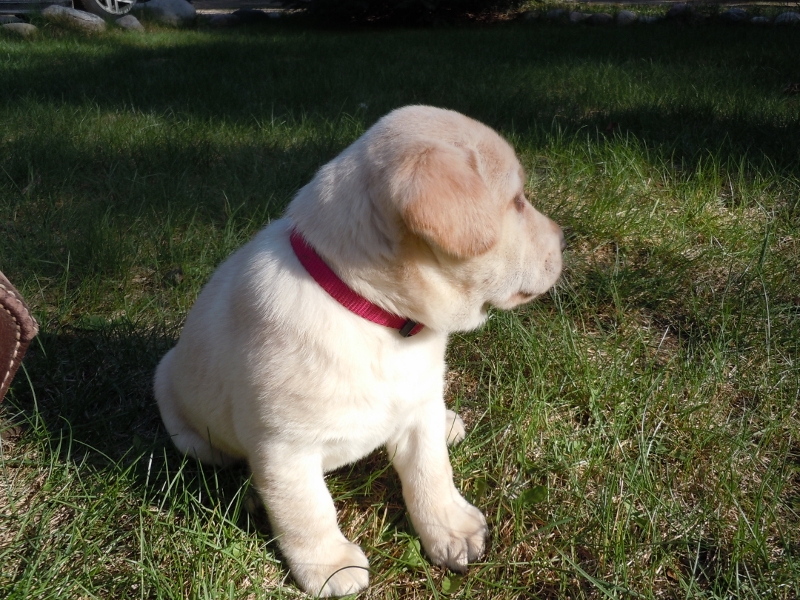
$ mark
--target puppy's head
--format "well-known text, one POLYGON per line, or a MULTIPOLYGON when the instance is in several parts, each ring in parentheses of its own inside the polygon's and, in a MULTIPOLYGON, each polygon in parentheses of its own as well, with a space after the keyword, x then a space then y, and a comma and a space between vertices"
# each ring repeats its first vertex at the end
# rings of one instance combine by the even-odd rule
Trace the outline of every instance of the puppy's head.
POLYGON ((309 240, 348 284, 369 299, 439 331, 470 330, 484 323, 488 305, 508 310, 545 292, 555 283, 561 272, 564 239, 560 227, 529 204, 524 194, 524 172, 511 146, 493 130, 459 113, 425 106, 409 106, 386 115, 349 148, 320 171, 312 191, 316 198, 311 219, 311 200, 306 200, 308 210, 289 209, 302 231, 318 238, 309 240))
MULTIPOLYGON (((393 140, 379 147, 384 174, 383 183, 390 201, 397 209, 408 234, 401 243, 401 258, 416 264, 417 278, 424 282, 420 287, 428 291, 430 304, 456 308, 455 320, 446 329, 471 329, 485 321, 487 305, 510 309, 543 293, 557 281, 562 267, 563 234, 559 226, 536 210, 527 200, 524 193, 524 172, 510 145, 491 129, 458 113, 425 107, 409 107, 390 114, 380 124, 383 128, 380 140, 393 140)), ((428 320, 437 321, 437 307, 430 306, 428 320)))

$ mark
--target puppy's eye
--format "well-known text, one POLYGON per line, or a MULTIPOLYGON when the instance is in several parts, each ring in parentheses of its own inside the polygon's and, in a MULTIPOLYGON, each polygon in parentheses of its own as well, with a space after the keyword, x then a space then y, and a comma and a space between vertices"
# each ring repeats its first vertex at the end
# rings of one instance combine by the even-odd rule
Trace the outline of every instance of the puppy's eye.
POLYGON ((514 198, 514 206, 517 211, 521 213, 524 210, 526 201, 524 197, 525 196, 519 195, 514 198))

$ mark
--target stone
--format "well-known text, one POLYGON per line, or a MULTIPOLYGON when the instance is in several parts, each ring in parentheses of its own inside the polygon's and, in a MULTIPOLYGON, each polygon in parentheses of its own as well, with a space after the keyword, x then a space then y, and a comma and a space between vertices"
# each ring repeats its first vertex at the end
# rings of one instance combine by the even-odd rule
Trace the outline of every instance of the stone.
POLYGON ((26 38, 30 37, 37 33, 38 29, 35 26, 28 23, 20 22, 4 23, 0 28, 5 32, 9 32, 20 36, 26 38))
POLYGON ((17 17, 12 15, 0 15, 0 24, 23 23, 23 21, 17 17))
POLYGON ((652 15, 641 15, 638 20, 640 23, 647 24, 653 24, 658 22, 662 19, 660 16, 652 15))
POLYGON ((177 27, 188 25, 194 22, 197 16, 196 10, 190 3, 185 0, 150 0, 142 4, 137 3, 132 10, 137 12, 157 23, 170 26, 177 27))
POLYGON ((568 12, 564 9, 554 9, 547 11, 546 16, 546 20, 554 21, 563 19, 568 12))
POLYGON ((57 5, 53 5, 46 8, 41 14, 50 22, 71 27, 89 32, 98 32, 105 31, 107 27, 106 21, 100 17, 91 13, 57 5))
POLYGON ((574 11, 569 14, 569 22, 574 24, 582 22, 587 20, 591 15, 587 13, 578 12, 574 11))
POLYGON ((597 25, 601 26, 608 25, 612 23, 614 19, 609 13, 600 13, 592 14, 587 20, 587 22, 592 25, 597 25))
POLYGON ((684 3, 678 3, 673 5, 672 5, 666 14, 666 19, 686 19, 692 16, 694 11, 691 5, 684 3))
POLYGON ((616 21, 618 26, 626 26, 636 22, 638 17, 636 13, 628 10, 623 10, 618 12, 616 16, 616 21))
POLYGON ((241 23, 240 19, 232 13, 222 13, 211 16, 207 23, 211 27, 218 28, 222 28, 235 26, 241 23))
POLYGON ((733 24, 742 23, 746 21, 748 16, 746 11, 741 8, 735 7, 727 10, 720 14, 720 19, 725 22, 733 24))
POLYGON ((129 14, 124 16, 117 19, 116 24, 120 27, 127 30, 139 32, 144 32, 145 30, 143 26, 135 16, 129 14))
POLYGON ((763 16, 756 16, 750 19, 750 23, 756 25, 764 25, 772 23, 770 22, 772 21, 768 18, 763 16))
POLYGON ((776 17, 774 21, 776 25, 795 25, 800 24, 800 13, 789 11, 780 14, 776 17))

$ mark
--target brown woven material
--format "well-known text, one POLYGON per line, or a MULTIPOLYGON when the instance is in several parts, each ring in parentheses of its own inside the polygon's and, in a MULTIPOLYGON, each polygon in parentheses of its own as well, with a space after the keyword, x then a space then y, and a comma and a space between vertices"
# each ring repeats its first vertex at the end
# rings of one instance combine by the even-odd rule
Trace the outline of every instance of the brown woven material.
POLYGON ((4 275, 0 271, 0 400, 1 402, 14 377, 25 353, 31 341, 38 331, 38 325, 20 295, 4 275))

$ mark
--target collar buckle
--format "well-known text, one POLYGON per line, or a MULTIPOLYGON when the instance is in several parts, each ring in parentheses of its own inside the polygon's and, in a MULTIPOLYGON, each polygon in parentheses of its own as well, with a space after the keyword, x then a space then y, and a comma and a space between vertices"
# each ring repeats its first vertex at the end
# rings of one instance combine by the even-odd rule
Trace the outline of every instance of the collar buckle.
POLYGON ((414 334, 413 330, 415 329, 418 324, 414 320, 408 319, 399 330, 400 335, 405 338, 410 336, 414 334))

